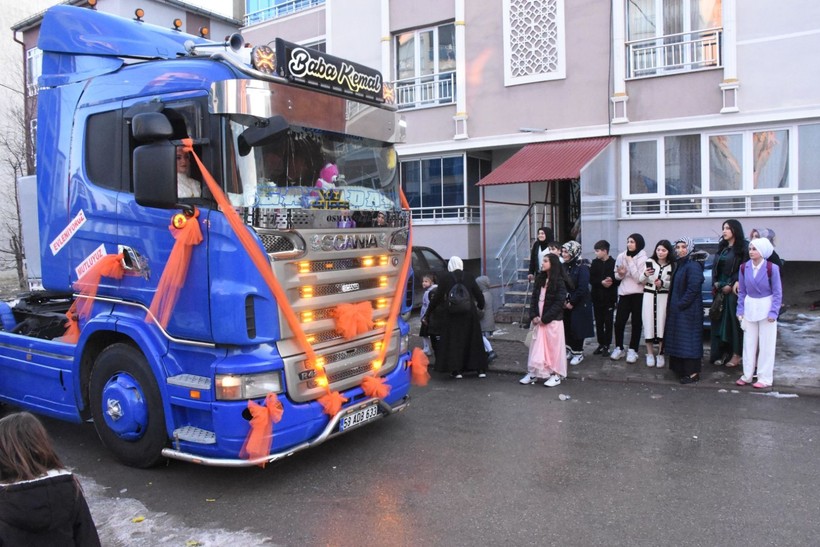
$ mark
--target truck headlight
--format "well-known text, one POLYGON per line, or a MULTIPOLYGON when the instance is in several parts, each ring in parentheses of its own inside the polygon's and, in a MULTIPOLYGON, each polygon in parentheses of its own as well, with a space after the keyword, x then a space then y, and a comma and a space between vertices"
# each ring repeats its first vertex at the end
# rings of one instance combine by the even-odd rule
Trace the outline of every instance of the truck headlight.
POLYGON ((401 336, 400 341, 399 353, 402 354, 408 351, 409 347, 409 335, 410 334, 401 336))
POLYGON ((281 376, 279 372, 266 372, 268 373, 242 375, 226 374, 217 374, 215 379, 216 387, 216 400, 244 400, 264 397, 270 392, 278 393, 282 391, 281 376))

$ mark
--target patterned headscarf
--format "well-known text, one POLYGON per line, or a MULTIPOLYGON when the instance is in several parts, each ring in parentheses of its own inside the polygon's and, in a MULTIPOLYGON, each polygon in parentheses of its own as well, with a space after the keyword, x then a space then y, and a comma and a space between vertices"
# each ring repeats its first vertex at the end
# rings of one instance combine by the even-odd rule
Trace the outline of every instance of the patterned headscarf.
POLYGON ((676 247, 678 243, 685 243, 687 251, 683 258, 690 255, 694 250, 694 244, 691 238, 683 236, 675 240, 674 246, 676 247))
POLYGON ((581 245, 576 241, 572 240, 567 242, 563 244, 562 248, 567 251, 570 256, 570 262, 574 261, 580 256, 581 252, 581 245))
POLYGON ((449 259, 448 266, 448 271, 451 272, 458 270, 463 270, 463 261, 457 256, 453 256, 449 259))

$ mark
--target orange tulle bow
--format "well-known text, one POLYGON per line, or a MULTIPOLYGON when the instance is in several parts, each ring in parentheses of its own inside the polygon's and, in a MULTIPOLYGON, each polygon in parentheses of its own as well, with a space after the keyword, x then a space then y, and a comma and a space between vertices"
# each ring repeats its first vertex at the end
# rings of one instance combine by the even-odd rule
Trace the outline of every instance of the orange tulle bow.
POLYGON ((169 229, 176 241, 166 264, 150 307, 151 314, 146 317, 146 321, 150 323, 155 317, 163 328, 167 326, 179 295, 186 278, 194 245, 195 246, 202 242, 203 238, 198 221, 199 211, 195 209, 193 217, 187 218, 178 228, 172 223, 169 229))
MULTIPOLYGON (((269 455, 273 438, 273 424, 280 422, 283 414, 283 406, 274 393, 268 393, 265 399, 265 406, 260 405, 250 400, 248 402, 248 409, 251 414, 250 429, 239 454, 243 459, 256 459, 269 455)), ((262 461, 259 465, 264 468, 267 462, 262 461)))
POLYGON ((337 391, 329 391, 317 400, 322 405, 324 413, 330 416, 335 416, 341 409, 344 403, 349 400, 343 396, 337 391))
POLYGON ((336 330, 346 339, 351 339, 358 335, 366 333, 373 329, 373 307, 370 301, 355 303, 342 303, 337 306, 334 313, 336 330))
POLYGON ((413 385, 422 386, 426 386, 430 378, 430 374, 428 373, 429 359, 424 353, 421 348, 414 348, 411 359, 411 381, 413 385))
POLYGON ((383 399, 389 394, 391 387, 390 385, 386 384, 386 379, 382 377, 372 376, 366 376, 363 380, 361 386, 365 394, 369 397, 373 397, 383 399))
POLYGON ((80 334, 79 319, 86 320, 90 315, 102 276, 118 280, 122 279, 125 271, 122 264, 123 254, 109 254, 104 256, 97 262, 79 279, 74 284, 74 288, 79 290, 81 295, 86 298, 76 298, 67 313, 66 331, 60 340, 67 343, 77 343, 80 334))

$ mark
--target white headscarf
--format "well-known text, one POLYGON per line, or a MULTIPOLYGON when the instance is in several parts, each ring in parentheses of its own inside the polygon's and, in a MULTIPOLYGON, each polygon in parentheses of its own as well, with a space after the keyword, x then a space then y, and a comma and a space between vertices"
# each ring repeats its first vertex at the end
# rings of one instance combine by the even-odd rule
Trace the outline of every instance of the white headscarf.
POLYGON ((764 259, 768 259, 772 254, 774 249, 772 243, 764 237, 753 239, 750 243, 750 245, 754 246, 760 253, 764 259))
POLYGON ((463 261, 457 256, 453 256, 449 259, 448 266, 448 271, 451 272, 458 270, 463 270, 463 261))

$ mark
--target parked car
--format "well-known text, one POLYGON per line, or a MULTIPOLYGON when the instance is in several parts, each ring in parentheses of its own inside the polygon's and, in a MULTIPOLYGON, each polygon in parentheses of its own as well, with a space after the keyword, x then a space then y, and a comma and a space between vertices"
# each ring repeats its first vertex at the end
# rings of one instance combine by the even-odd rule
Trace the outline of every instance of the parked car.
POLYGON ((422 280, 424 275, 431 272, 438 274, 447 271, 447 261, 443 258, 434 250, 428 247, 420 246, 413 246, 412 251, 412 266, 414 274, 414 280, 413 309, 417 309, 421 306, 424 290, 422 286, 422 280))
POLYGON ((711 327, 709 312, 713 301, 712 284, 712 266, 715 260, 718 247, 718 239, 715 237, 702 237, 700 238, 692 238, 696 249, 708 252, 709 256, 705 262, 704 275, 704 281, 702 287, 703 313, 703 329, 708 331, 711 327))

